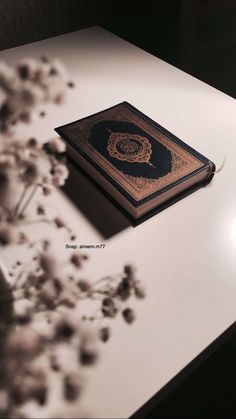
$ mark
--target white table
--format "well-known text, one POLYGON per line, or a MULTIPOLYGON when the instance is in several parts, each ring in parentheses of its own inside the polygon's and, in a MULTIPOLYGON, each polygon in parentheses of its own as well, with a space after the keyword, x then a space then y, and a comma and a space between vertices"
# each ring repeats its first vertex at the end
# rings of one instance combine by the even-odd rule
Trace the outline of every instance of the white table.
MULTIPOLYGON (((125 262, 133 262, 146 286, 148 298, 135 304, 138 316, 137 321, 130 327, 118 320, 113 323, 113 336, 110 342, 103 347, 103 355, 100 363, 92 372, 84 397, 84 404, 89 407, 92 417, 115 418, 125 418, 131 415, 152 396, 156 393, 236 320, 236 265, 235 261, 236 247, 236 127, 235 120, 236 110, 235 101, 226 95, 102 29, 95 27, 1 52, 1 58, 11 63, 24 56, 39 56, 46 53, 62 58, 76 82, 76 89, 69 94, 69 99, 62 108, 51 107, 45 120, 36 121, 33 127, 20 127, 22 135, 39 129, 43 140, 51 136, 55 127, 104 109, 124 100, 128 101, 169 130, 208 157, 219 166, 227 154, 227 163, 221 172, 217 174, 210 185, 191 195, 135 228, 129 226, 107 240, 105 250, 90 251, 91 261, 88 265, 86 273, 95 279, 105 274, 120 271, 125 262)), ((80 234, 79 238, 82 243, 104 242, 102 235, 68 199, 63 193, 57 192, 52 199, 80 234)), ((64 253, 63 243, 59 243, 59 252, 64 253)), ((9 252, 4 254, 5 261, 10 261, 9 252)), ((81 190, 78 184, 78 197, 81 190)))

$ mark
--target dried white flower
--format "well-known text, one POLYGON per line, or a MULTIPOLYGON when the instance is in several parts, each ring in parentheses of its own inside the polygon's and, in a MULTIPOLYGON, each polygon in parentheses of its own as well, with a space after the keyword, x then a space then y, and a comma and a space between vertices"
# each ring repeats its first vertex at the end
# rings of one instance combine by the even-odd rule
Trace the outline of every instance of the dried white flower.
MULTIPOLYGON (((9 130, 10 125, 14 125, 20 120, 26 123, 31 122, 33 108, 37 105, 50 101, 59 104, 63 103, 65 97, 66 85, 66 71, 62 63, 58 60, 51 60, 44 61, 31 58, 24 58, 16 66, 16 68, 8 66, 5 62, 0 62, 0 130, 9 130)), ((46 115, 43 109, 41 116, 46 115)))
POLYGON ((40 263, 41 267, 43 270, 47 275, 51 275, 53 276, 57 274, 59 262, 54 254, 47 252, 40 254, 40 263))
POLYGON ((6 344, 7 351, 10 356, 13 356, 22 361, 24 358, 33 357, 39 354, 42 350, 42 340, 39 335, 37 335, 34 331, 30 329, 26 326, 20 327, 12 330, 8 336, 6 344))
POLYGON ((134 289, 135 295, 137 298, 141 299, 145 298, 146 294, 145 289, 143 285, 140 281, 136 281, 134 285, 134 289))
POLYGON ((66 150, 66 146, 65 144, 60 138, 56 137, 57 138, 52 138, 48 143, 49 149, 54 153, 64 153, 66 150))
POLYGON ((54 171, 52 178, 52 182, 54 186, 63 186, 69 174, 69 172, 67 168, 64 164, 60 163, 55 166, 54 171))
POLYGON ((96 340, 94 335, 90 333, 85 333, 82 337, 81 342, 79 349, 79 362, 84 366, 91 366, 93 365, 97 362, 99 354, 96 345, 96 340))
POLYGON ((20 175, 20 179, 25 183, 28 185, 31 185, 35 183, 38 179, 40 172, 39 173, 39 168, 36 162, 29 161, 25 161, 23 164, 23 170, 21 174, 20 175))
POLYGON ((38 61, 32 58, 24 58, 19 62, 17 66, 17 70, 22 80, 31 80, 31 81, 35 80, 39 66, 38 61))
POLYGON ((7 97, 7 95, 5 91, 4 91, 2 87, 0 87, 0 110, 1 108, 5 102, 7 97))
POLYGON ((9 223, 7 224, 0 225, 0 246, 3 245, 3 246, 11 244, 16 242, 18 237, 17 232, 15 227, 9 223))
POLYGON ((50 75, 53 76, 57 76, 61 78, 62 80, 66 80, 67 78, 67 72, 63 63, 57 59, 53 59, 55 60, 52 60, 50 64, 51 64, 50 75))
POLYGON ((134 311, 130 308, 127 308, 123 310, 122 314, 124 319, 128 324, 132 324, 133 323, 135 319, 135 315, 134 311))
POLYGON ((19 86, 19 82, 15 69, 6 64, 5 62, 1 61, 0 64, 0 85, 3 90, 8 93, 14 91, 19 86))
POLYGON ((0 155, 0 174, 3 175, 8 175, 8 172, 15 167, 16 161, 15 156, 11 154, 6 153, 0 155))
POLYGON ((56 289, 52 281, 49 280, 49 281, 44 284, 39 294, 39 298, 42 303, 48 308, 53 307, 54 304, 58 294, 56 289))
POLYGON ((45 95, 42 89, 36 85, 29 81, 25 81, 22 85, 19 94, 21 102, 20 105, 23 106, 30 107, 38 105, 38 104, 44 100, 45 95))
POLYGON ((14 313, 16 317, 21 318, 28 316, 34 306, 33 302, 26 299, 19 299, 21 300, 16 300, 14 303, 14 313))
POLYGON ((55 217, 54 222, 56 226, 56 227, 61 228, 65 227, 66 225, 65 221, 60 217, 55 217))
POLYGON ((44 186, 43 185, 43 190, 42 188, 44 196, 47 196, 51 194, 52 190, 52 186, 48 185, 44 186))
POLYGON ((73 402, 78 399, 79 396, 81 391, 80 376, 78 373, 71 373, 65 375, 63 380, 63 384, 64 396, 65 400, 70 401, 68 402, 73 402))

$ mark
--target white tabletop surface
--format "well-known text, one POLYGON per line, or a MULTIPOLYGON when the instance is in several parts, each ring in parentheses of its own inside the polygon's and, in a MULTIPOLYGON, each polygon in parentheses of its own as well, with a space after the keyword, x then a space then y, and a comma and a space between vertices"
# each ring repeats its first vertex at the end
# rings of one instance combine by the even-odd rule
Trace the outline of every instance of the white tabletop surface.
MULTIPOLYGON (((12 63, 25 56, 39 56, 46 53, 63 60, 76 84, 76 89, 70 92, 66 103, 61 107, 50 106, 46 118, 36 121, 32 127, 19 127, 23 135, 38 130, 43 140, 51 137, 55 127, 96 112, 126 100, 213 161, 219 166, 226 154, 228 160, 222 171, 214 177, 212 183, 165 210, 136 228, 129 227, 105 241, 105 250, 89 250, 91 258, 85 273, 95 279, 106 274, 120 271, 125 262, 132 262, 136 265, 139 276, 146 285, 147 299, 133 304, 137 313, 137 321, 131 327, 118 319, 113 322, 113 337, 103 348, 100 363, 91 371, 83 401, 94 418, 127 418, 158 391, 229 326, 235 321, 236 315, 236 163, 236 108, 234 99, 224 94, 110 33, 100 28, 95 27, 1 52, 0 58, 12 63)), ((79 233, 79 242, 86 243, 104 242, 103 237, 62 192, 56 192, 51 199, 79 233)), ((62 255, 66 253, 63 241, 57 246, 62 255)), ((7 251, 2 254, 10 264, 11 255, 7 251)))

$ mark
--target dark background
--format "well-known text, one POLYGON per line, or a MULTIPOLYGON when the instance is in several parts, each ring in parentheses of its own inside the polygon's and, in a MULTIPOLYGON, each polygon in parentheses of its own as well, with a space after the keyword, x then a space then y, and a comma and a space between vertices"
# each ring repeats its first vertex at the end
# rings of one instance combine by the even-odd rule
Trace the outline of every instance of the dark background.
POLYGON ((0 50, 94 25, 100 25, 157 56, 230 95, 236 98, 236 27, 235 23, 236 13, 236 0, 146 0, 140 4, 138 1, 126 0, 113 1, 109 0, 0 0, 0 50))
MULTIPOLYGON (((142 4, 129 0, 110 1, 103 0, 0 0, 0 50, 61 34, 94 25, 100 25, 144 49, 230 95, 236 98, 236 24, 236 0, 144 0, 142 4)), ((153 411, 149 418, 190 419, 197 418, 206 419, 225 419, 236 418, 236 346, 235 340, 229 339, 194 372, 153 411)))

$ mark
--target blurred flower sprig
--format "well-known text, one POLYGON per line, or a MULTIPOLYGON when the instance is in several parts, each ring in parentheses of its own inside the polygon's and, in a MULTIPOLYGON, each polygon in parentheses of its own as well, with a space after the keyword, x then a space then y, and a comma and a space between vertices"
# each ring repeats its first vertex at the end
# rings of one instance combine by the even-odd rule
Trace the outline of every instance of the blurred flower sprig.
MULTIPOLYGON (((26 262, 17 257, 8 272, 0 258, 0 364, 1 368, 0 381, 0 415, 9 418, 31 417, 30 407, 39 412, 41 408, 47 411, 47 417, 68 417, 68 405, 80 400, 85 384, 85 369, 96 364, 99 357, 99 342, 107 343, 112 333, 112 321, 120 316, 129 326, 134 322, 136 315, 132 307, 132 300, 145 298, 145 291, 142 284, 136 277, 135 269, 130 265, 126 265, 121 273, 107 276, 95 281, 88 280, 80 272, 88 256, 77 252, 70 255, 69 260, 62 262, 53 249, 53 241, 50 237, 41 239, 28 236, 24 227, 38 223, 47 223, 60 230, 64 230, 72 242, 76 239, 76 235, 65 220, 58 213, 49 216, 46 202, 53 189, 64 185, 69 173, 67 167, 65 157, 65 143, 59 138, 53 138, 43 144, 36 138, 19 139, 16 130, 18 122, 30 123, 35 112, 42 117, 46 115, 45 110, 39 110, 42 104, 51 103, 62 104, 65 98, 67 88, 73 88, 75 83, 69 80, 65 67, 61 62, 44 56, 40 60, 27 57, 12 67, 0 61, 0 249, 7 249, 13 246, 24 246, 29 258, 26 262), (61 402, 60 412, 50 404, 54 384, 58 388, 61 402)), ((78 404, 76 404, 76 411, 79 418, 78 404)))
MULTIPOLYGON (((52 377, 56 380, 61 392, 60 396, 66 403, 79 401, 82 394, 85 382, 85 369, 96 364, 99 357, 99 340, 104 343, 110 339, 111 333, 111 323, 113 319, 119 316, 129 325, 133 323, 136 317, 130 301, 136 298, 141 299, 145 298, 145 291, 141 282, 136 276, 135 269, 130 265, 126 265, 120 274, 105 277, 93 282, 83 277, 80 272, 83 265, 87 260, 87 256, 77 252, 72 254, 64 267, 49 250, 45 251, 45 244, 42 240, 41 246, 36 255, 29 264, 17 261, 12 268, 11 285, 0 299, 5 301, 11 299, 13 308, 11 320, 5 323, 8 330, 4 341, 2 358, 4 362, 4 380, 5 412, 10 417, 27 417, 27 404, 31 401, 37 404, 39 409, 50 403, 52 377), (83 303, 90 302, 89 309, 83 309, 83 303)), ((48 417, 54 417, 48 411, 48 417)))
MULTIPOLYGON (((68 79, 67 71, 61 61, 44 56, 40 59, 32 58, 27 58, 23 59, 13 66, 11 66, 1 60, 0 65, 0 131, 4 132, 8 131, 19 122, 30 123, 34 112, 38 109, 40 105, 50 102, 57 104, 63 104, 66 94, 66 88, 74 88, 74 83, 68 79)), ((38 110, 39 116, 44 117, 46 112, 43 110, 38 110)))
POLYGON ((26 141, 17 140, 13 137, 8 139, 0 144, 0 246, 15 244, 24 244, 27 238, 25 233, 23 233, 18 229, 31 222, 50 222, 57 227, 66 227, 65 222, 59 217, 55 217, 52 221, 47 217, 44 203, 39 203, 36 208, 36 213, 37 219, 31 220, 27 220, 26 213, 37 191, 41 191, 41 196, 49 196, 54 188, 63 185, 69 173, 64 159, 65 145, 60 138, 53 138, 42 146, 35 138, 31 138, 26 141))

